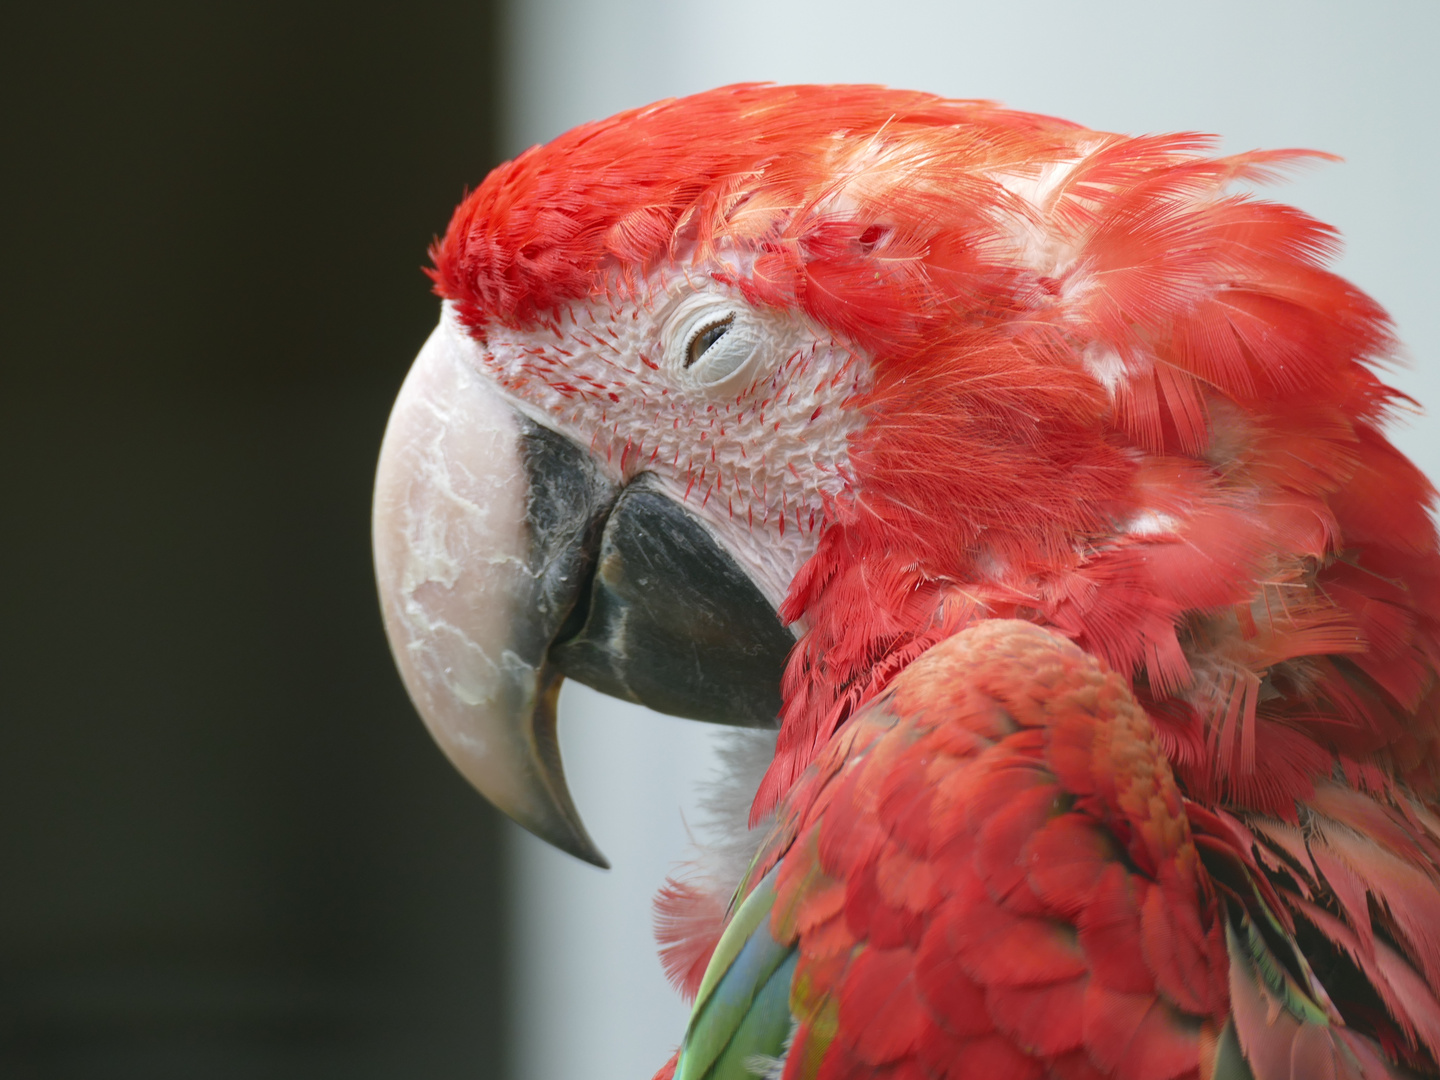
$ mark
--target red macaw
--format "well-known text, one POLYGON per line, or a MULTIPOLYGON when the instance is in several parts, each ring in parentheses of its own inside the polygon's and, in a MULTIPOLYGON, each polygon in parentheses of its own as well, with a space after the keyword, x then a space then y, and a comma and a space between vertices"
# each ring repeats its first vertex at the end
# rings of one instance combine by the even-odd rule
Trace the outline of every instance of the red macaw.
POLYGON ((739 881, 672 884, 660 902, 668 965, 695 1007, 679 1053, 661 1075, 700 1078, 1374 1078, 1440 1074, 1439 568, 1430 484, 1381 434, 1399 395, 1375 374, 1395 342, 1377 303, 1325 268, 1336 234, 1298 210, 1236 191, 1310 156, 1304 150, 1213 156, 1203 135, 1124 137, 986 104, 869 87, 743 85, 660 103, 579 128, 498 168, 461 204, 431 257, 443 315, 402 390, 384 442, 376 493, 376 557, 387 628, 412 699, 457 767, 516 821, 578 856, 602 863, 566 792, 554 732, 554 699, 564 676, 677 715, 779 730, 751 812, 755 841, 739 881))

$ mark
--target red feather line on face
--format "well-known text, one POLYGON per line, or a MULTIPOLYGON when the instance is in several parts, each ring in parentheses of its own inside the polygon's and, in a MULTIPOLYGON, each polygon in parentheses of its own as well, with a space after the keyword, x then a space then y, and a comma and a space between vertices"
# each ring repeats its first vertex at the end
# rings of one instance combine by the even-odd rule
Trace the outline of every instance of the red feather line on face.
POLYGON ((790 662, 778 755, 755 803, 757 815, 771 809, 849 715, 925 649, 982 617, 1020 617, 1057 629, 1131 679, 1188 794, 1296 819, 1295 804, 1338 768, 1360 785, 1381 789, 1399 777, 1430 798, 1440 780, 1434 671, 1440 658, 1440 570, 1425 478, 1386 442, 1378 427, 1396 397, 1370 366, 1393 349, 1389 320, 1372 300, 1323 267, 1337 244, 1332 230, 1294 209, 1226 191, 1234 181, 1261 181, 1307 155, 1296 150, 1207 158, 1208 139, 1191 135, 1126 138, 992 106, 877 88, 738 86, 648 107, 580 128, 497 169, 462 205, 433 253, 436 286, 473 329, 550 323, 561 304, 633 285, 668 261, 726 280, 756 304, 800 309, 872 361, 873 385, 853 406, 867 417, 851 444, 852 495, 828 501, 818 551, 795 579, 781 614, 810 627, 790 662))

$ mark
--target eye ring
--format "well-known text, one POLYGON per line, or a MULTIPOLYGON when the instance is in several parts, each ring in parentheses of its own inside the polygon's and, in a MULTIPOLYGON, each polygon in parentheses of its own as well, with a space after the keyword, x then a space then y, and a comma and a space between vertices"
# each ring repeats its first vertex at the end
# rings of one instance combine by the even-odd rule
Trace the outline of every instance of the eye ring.
POLYGON ((718 319, 698 326, 689 338, 685 351, 684 368, 688 369, 701 360, 707 351, 729 332, 735 321, 735 312, 728 312, 718 319))

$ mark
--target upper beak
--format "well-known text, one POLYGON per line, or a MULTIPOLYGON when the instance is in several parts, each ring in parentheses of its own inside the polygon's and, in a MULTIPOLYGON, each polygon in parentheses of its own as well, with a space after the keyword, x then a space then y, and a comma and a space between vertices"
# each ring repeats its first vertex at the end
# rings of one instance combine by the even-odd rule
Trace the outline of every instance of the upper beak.
POLYGON ((707 528, 643 476, 622 489, 584 449, 519 413, 482 372, 479 347, 447 310, 412 366, 389 419, 377 471, 373 525, 376 573, 387 635, 406 688, 433 736, 462 774, 503 812, 548 842, 598 866, 607 865, 583 826, 566 787, 556 734, 556 700, 565 675, 608 693, 677 715, 748 726, 773 726, 779 709, 779 677, 793 640, 759 590, 707 528))

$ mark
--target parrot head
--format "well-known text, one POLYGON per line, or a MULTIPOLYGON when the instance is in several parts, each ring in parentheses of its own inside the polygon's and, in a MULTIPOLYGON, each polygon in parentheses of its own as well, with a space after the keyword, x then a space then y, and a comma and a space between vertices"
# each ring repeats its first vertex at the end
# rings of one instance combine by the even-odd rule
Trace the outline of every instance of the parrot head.
MULTIPOLYGON (((1377 432, 1393 394, 1368 366, 1392 347, 1388 322, 1374 302, 1323 268, 1334 234, 1296 210, 1228 191, 1232 182, 1264 179, 1300 151, 1210 157, 1202 136, 1123 137, 994 106, 872 87, 737 86, 658 104, 581 127, 498 168, 463 201, 431 256, 443 313, 399 393, 379 459, 374 518, 376 566, 387 632, 407 689, 431 731, 459 771, 513 819, 564 850, 603 865, 566 790, 555 734, 555 699, 564 677, 680 717, 781 730, 755 812, 771 809, 848 715, 929 646, 983 617, 1025 618, 1060 631, 1131 679, 1192 787, 1263 805, 1294 779, 1255 766, 1270 747, 1314 738, 1301 724, 1345 697, 1344 709, 1413 710, 1429 686, 1431 659, 1420 654, 1421 596, 1384 599, 1405 617, 1383 659, 1352 660, 1384 578, 1434 576, 1427 483, 1377 432)), ((1392 734, 1383 750, 1428 769, 1428 750, 1392 734)), ((1287 756, 1321 771, 1332 757, 1287 756)))

